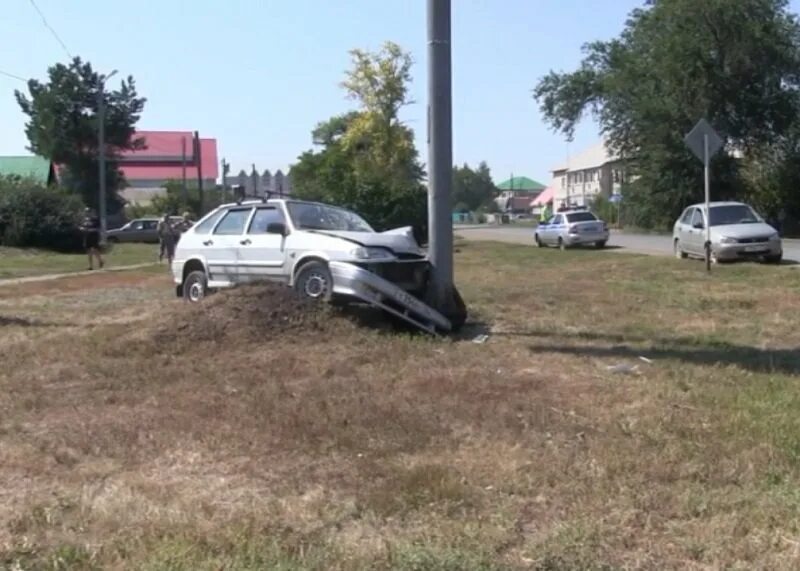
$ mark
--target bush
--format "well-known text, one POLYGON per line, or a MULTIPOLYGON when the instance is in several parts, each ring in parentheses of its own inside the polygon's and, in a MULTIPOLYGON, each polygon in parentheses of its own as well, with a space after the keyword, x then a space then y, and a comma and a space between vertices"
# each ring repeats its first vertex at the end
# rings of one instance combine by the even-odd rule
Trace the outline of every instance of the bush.
POLYGON ((72 251, 80 249, 82 245, 82 236, 79 230, 83 207, 80 197, 68 194, 57 188, 44 187, 31 180, 17 177, 0 177, 0 244, 11 247, 35 247, 63 251, 72 251))

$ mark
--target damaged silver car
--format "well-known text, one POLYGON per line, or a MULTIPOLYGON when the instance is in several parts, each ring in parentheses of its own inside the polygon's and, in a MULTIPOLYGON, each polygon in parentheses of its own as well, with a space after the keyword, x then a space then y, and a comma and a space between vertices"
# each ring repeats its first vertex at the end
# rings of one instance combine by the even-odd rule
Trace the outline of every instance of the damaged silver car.
POLYGON ((451 324, 446 318, 423 302, 428 284, 429 264, 426 253, 415 240, 410 227, 383 232, 375 232, 364 219, 349 210, 324 204, 287 199, 272 199, 223 205, 206 215, 181 237, 171 266, 177 294, 192 302, 200 301, 209 291, 261 280, 281 281, 292 287, 301 295, 312 299, 329 300, 335 297, 354 299, 376 306, 429 332, 451 330, 451 324))

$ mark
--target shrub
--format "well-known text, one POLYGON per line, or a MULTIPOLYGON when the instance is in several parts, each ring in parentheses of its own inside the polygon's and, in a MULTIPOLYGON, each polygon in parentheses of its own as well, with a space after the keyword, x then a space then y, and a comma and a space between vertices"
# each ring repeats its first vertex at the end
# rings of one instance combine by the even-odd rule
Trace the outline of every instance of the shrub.
POLYGON ((34 181, 17 177, 0 177, 0 244, 11 247, 34 247, 65 251, 79 250, 83 242, 79 226, 82 217, 83 204, 78 196, 68 194, 57 188, 41 186, 34 181))

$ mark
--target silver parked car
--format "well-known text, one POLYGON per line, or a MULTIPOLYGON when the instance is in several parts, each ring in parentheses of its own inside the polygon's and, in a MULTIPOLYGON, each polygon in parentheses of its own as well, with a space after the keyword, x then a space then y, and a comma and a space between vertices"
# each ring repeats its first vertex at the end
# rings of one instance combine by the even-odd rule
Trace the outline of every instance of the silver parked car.
POLYGON ((598 248, 604 248, 609 238, 609 232, 607 224, 598 218, 590 211, 583 209, 575 209, 557 213, 546 221, 540 223, 535 230, 534 239, 538 247, 542 247, 548 245, 557 246, 562 249, 572 246, 583 245, 593 245, 598 248))
MULTIPOLYGON (((711 202, 710 207, 711 263, 749 258, 759 259, 768 263, 779 263, 782 259, 782 243, 778 231, 768 224, 747 204, 736 202, 711 202)), ((706 224, 708 220, 705 204, 697 204, 688 207, 674 225, 673 240, 675 256, 682 259, 690 256, 705 257, 706 224)))
MULTIPOLYGON (((107 235, 108 241, 113 243, 132 242, 159 243, 158 228, 159 218, 152 218, 141 218, 132 220, 120 228, 108 230, 107 235)), ((169 220, 172 225, 177 224, 183 221, 183 217, 174 216, 170 216, 169 220)))

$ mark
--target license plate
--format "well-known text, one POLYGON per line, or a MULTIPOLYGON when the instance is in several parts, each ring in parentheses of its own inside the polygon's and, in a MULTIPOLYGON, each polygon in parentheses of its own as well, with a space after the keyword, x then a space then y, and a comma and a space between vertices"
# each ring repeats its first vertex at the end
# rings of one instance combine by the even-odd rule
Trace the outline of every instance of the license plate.
POLYGON ((746 252, 759 252, 766 251, 766 249, 762 246, 749 246, 744 248, 745 253, 746 252))

